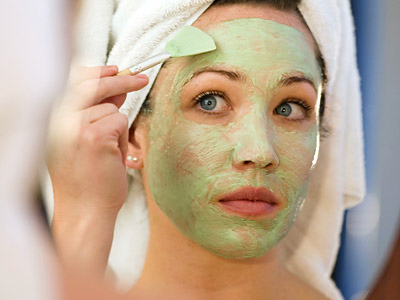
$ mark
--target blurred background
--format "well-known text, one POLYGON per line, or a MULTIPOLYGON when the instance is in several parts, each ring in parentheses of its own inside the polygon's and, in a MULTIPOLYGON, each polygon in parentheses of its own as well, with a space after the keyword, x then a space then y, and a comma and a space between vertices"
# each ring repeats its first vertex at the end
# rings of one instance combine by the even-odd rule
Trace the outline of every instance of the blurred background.
MULTIPOLYGON (((400 227, 400 197, 399 193, 400 183, 400 100, 398 92, 400 85, 399 81, 400 59, 400 0, 352 0, 351 3, 355 22, 359 68, 361 77, 363 101, 363 117, 365 141, 365 156, 367 187, 366 198, 362 204, 348 211, 343 224, 342 241, 340 252, 333 277, 336 281, 346 300, 355 300, 362 299, 372 283, 379 275, 389 253, 392 249, 394 238, 400 227)), ((388 300, 400 300, 397 298, 388 298, 388 300)), ((398 286, 400 286, 400 278, 397 278, 398 286)))

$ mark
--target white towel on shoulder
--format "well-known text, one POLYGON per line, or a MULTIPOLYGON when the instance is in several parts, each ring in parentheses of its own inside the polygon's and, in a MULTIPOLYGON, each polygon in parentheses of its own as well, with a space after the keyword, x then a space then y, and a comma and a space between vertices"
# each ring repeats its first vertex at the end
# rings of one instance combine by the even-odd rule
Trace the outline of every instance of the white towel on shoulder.
MULTIPOLYGON (((363 147, 361 117, 361 99, 359 87, 359 77, 356 65, 354 28, 348 0, 303 0, 299 8, 318 44, 326 62, 329 81, 326 90, 326 110, 323 123, 330 129, 330 135, 321 142, 320 155, 312 177, 306 203, 302 212, 289 234, 283 241, 286 251, 288 267, 306 282, 320 291, 331 299, 343 299, 330 277, 337 254, 343 215, 345 209, 358 203, 363 197, 365 188, 363 147)), ((83 5, 81 22, 78 27, 78 53, 77 62, 88 66, 95 65, 116 64, 121 68, 129 67, 152 55, 156 54, 173 35, 186 24, 190 24, 211 4, 212 0, 114 0, 86 0, 83 5)), ((145 198, 140 176, 137 172, 132 172, 128 198, 118 217, 109 265, 122 285, 129 286, 139 277, 144 262, 149 231, 145 198)), ((127 100, 121 109, 129 118, 132 123, 160 68, 159 66, 144 72, 149 76, 151 84, 143 90, 129 94, 127 100)))

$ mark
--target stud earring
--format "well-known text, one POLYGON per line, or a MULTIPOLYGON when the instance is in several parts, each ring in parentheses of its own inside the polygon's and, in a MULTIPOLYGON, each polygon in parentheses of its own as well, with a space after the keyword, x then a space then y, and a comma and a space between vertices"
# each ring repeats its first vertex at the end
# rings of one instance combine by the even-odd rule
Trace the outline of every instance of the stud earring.
POLYGON ((137 162, 138 160, 138 158, 136 157, 132 157, 134 156, 129 155, 127 158, 128 161, 132 161, 137 162))

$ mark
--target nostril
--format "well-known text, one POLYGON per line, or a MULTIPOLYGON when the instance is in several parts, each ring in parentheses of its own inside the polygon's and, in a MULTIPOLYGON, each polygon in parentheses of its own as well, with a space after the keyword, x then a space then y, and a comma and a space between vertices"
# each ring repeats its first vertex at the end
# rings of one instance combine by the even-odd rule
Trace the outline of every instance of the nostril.
POLYGON ((251 163, 251 161, 247 160, 248 161, 244 161, 245 166, 246 165, 251 163))

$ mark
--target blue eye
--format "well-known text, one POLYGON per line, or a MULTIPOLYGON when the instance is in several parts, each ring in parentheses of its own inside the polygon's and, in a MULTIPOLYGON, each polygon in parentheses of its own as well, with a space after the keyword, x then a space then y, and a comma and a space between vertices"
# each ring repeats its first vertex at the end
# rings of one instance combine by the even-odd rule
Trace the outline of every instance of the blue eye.
POLYGON ((223 114, 231 109, 225 96, 222 92, 216 91, 207 91, 202 93, 193 99, 196 105, 195 106, 200 112, 205 113, 209 115, 219 115, 223 114))
POLYGON ((292 113, 292 109, 289 103, 284 103, 280 105, 275 109, 275 112, 276 114, 288 117, 292 113))
POLYGON ((217 98, 212 95, 207 95, 203 97, 202 97, 200 101, 200 105, 202 109, 207 110, 209 111, 214 109, 216 107, 217 103, 217 98))
POLYGON ((274 114, 279 115, 289 120, 301 120, 306 118, 307 117, 307 113, 311 108, 311 106, 299 100, 291 100, 293 101, 288 101, 281 104, 277 107, 274 110, 274 114))

